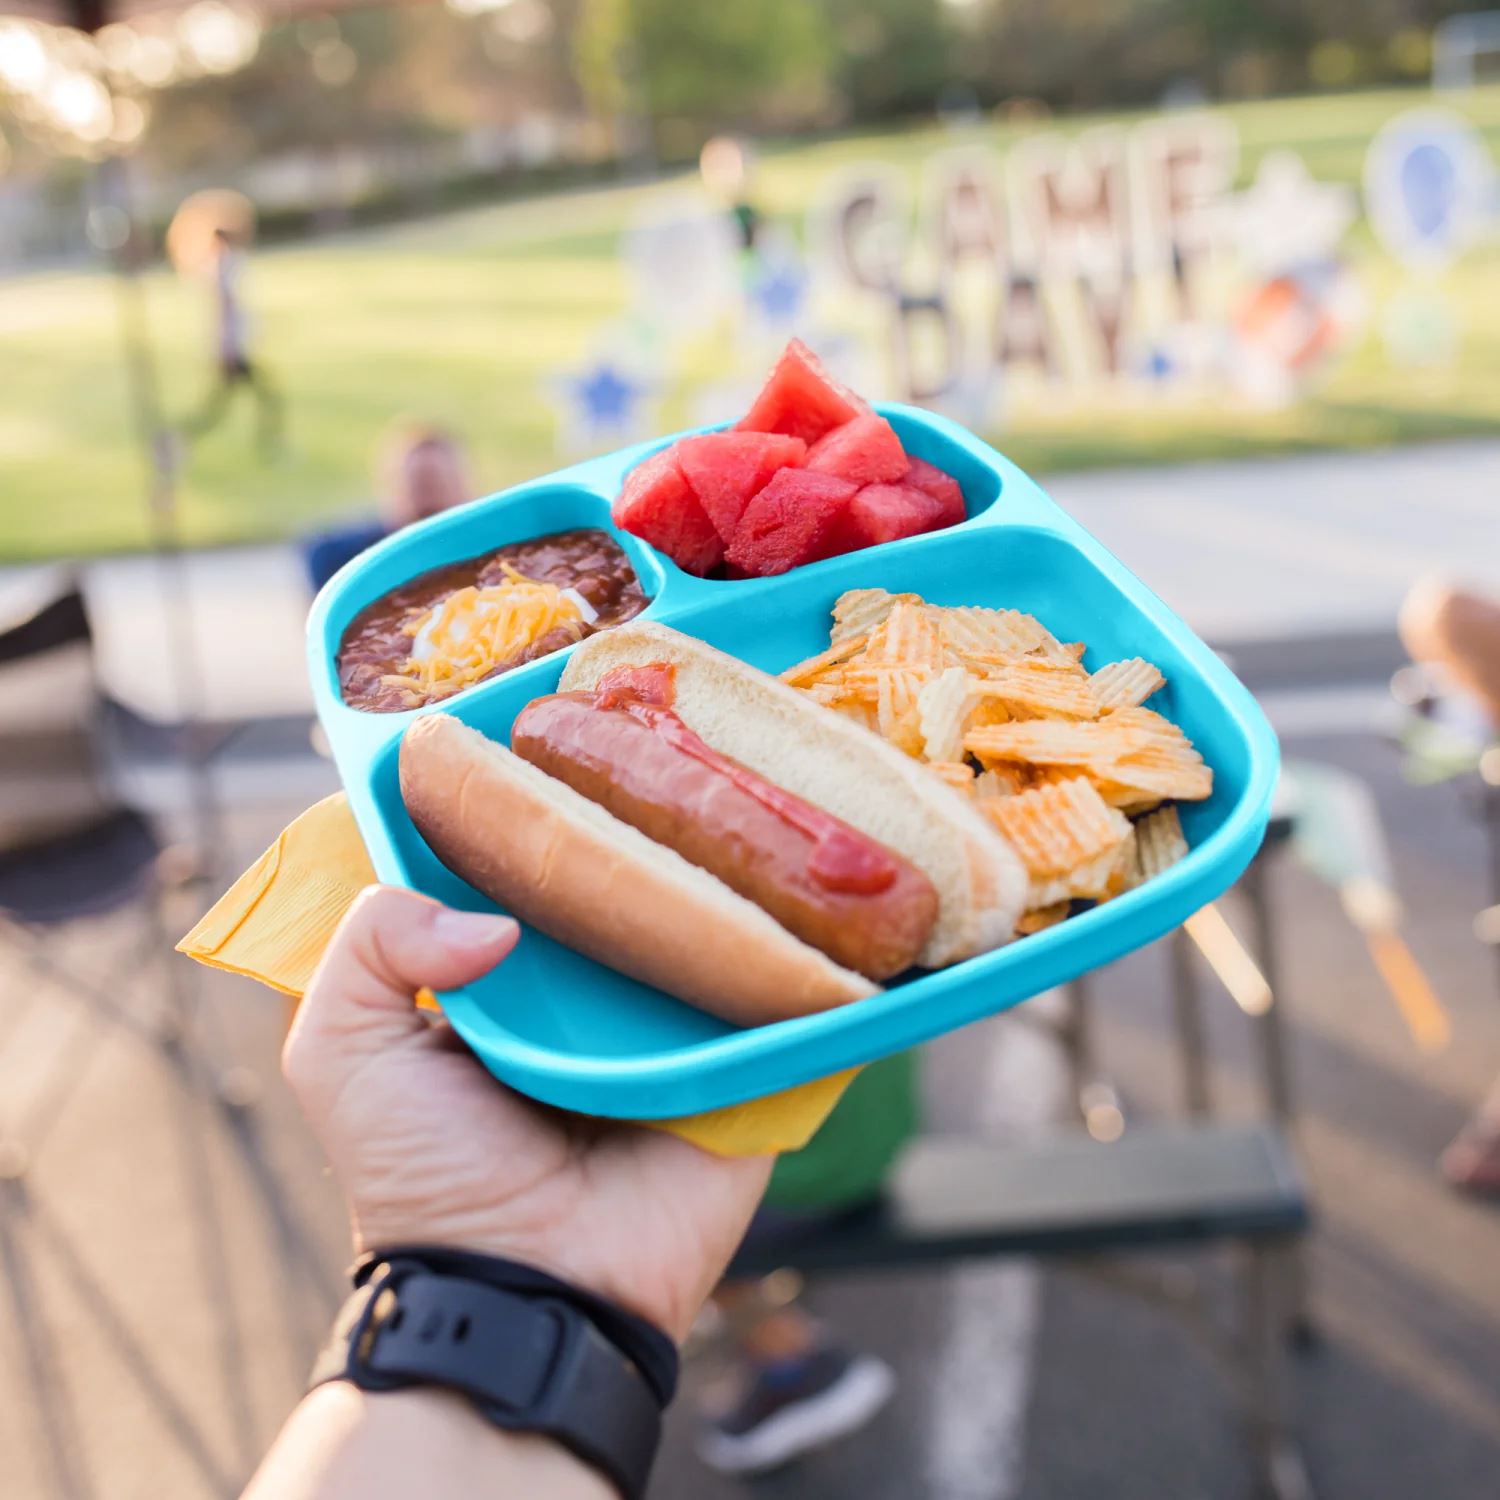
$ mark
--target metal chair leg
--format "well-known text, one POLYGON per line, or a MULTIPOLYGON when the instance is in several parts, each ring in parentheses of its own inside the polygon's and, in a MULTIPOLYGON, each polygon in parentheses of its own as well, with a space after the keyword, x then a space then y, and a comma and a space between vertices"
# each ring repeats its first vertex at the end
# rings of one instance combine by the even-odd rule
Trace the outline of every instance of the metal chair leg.
POLYGON ((1243 1340, 1245 1391, 1259 1492, 1269 1500, 1313 1500, 1313 1491, 1303 1458, 1287 1417, 1286 1371, 1282 1335, 1285 1319, 1286 1273, 1292 1263, 1288 1247, 1258 1243, 1248 1246, 1245 1270, 1245 1295, 1243 1340))
POLYGON ((1084 1096, 1093 1079, 1093 1057, 1091 1021, 1091 998, 1087 977, 1081 977, 1069 982, 1063 989, 1066 1005, 1066 1015, 1059 1032, 1066 1055, 1072 1096, 1082 1115, 1085 1111, 1084 1096))
POLYGON ((1181 1059, 1183 1100, 1186 1113, 1193 1118, 1206 1117, 1212 1110, 1207 1067, 1201 996, 1194 967, 1192 943, 1185 929, 1179 927, 1170 936, 1171 991, 1181 1059))
POLYGON ((1099 1069, 1092 1025, 1092 982, 1085 976, 1069 982, 1064 989, 1068 1011, 1059 1032, 1067 1058, 1073 1099, 1086 1129, 1097 1140, 1108 1143, 1118 1139, 1125 1129, 1125 1119, 1118 1091, 1099 1069))
MULTIPOLYGON (((1282 1007, 1284 1003, 1279 939, 1267 879, 1267 856, 1263 853, 1252 861, 1241 881, 1251 920, 1253 952, 1271 991, 1271 1004, 1253 1022, 1261 1054, 1264 1085, 1269 1110, 1274 1121, 1290 1131, 1293 1124, 1292 1080, 1282 1007)), ((1311 1347, 1316 1341, 1317 1331, 1311 1314, 1305 1249, 1299 1246, 1287 1252, 1284 1335, 1299 1348, 1311 1347)))
POLYGON ((1282 995, 1279 944, 1266 879, 1264 856, 1254 859, 1240 881, 1249 906, 1252 928, 1252 945, 1256 960, 1271 990, 1273 1002, 1257 1020, 1257 1031, 1262 1057, 1264 1079, 1270 1113, 1279 1124, 1290 1124, 1292 1112, 1292 1090, 1287 1049, 1279 1002, 1282 995))

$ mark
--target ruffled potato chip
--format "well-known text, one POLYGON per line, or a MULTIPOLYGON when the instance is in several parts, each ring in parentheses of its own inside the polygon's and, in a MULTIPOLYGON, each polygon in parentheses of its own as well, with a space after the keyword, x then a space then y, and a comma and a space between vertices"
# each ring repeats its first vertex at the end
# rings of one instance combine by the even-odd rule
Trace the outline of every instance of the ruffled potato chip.
POLYGON ((939 674, 946 666, 938 623, 924 606, 898 600, 871 635, 864 659, 868 666, 896 666, 929 677, 939 674))
POLYGON ((965 657, 988 658, 1008 658, 1036 652, 1060 658, 1063 648, 1037 619, 1018 611, 967 606, 940 610, 940 623, 944 647, 965 657))
POLYGON ((1015 929, 1016 936, 1028 936, 1044 930, 1065 920, 1071 912, 1071 902, 1066 899, 1053 904, 1027 911, 1018 920, 1015 929))
POLYGON ((983 770, 975 779, 975 796, 982 800, 993 798, 1014 796, 1034 785, 1033 776, 1029 768, 1009 763, 999 762, 983 770))
POLYGON ((903 671, 888 671, 880 674, 876 702, 877 723, 880 735, 912 758, 920 758, 924 748, 918 699, 923 682, 916 674, 903 671))
POLYGON ((1099 717, 1100 707, 1088 675, 1073 662, 1062 662, 1040 657, 1027 657, 1017 661, 976 682, 973 691, 977 697, 998 699, 1004 702, 1014 717, 1061 717, 1071 719, 1093 719, 1099 717))
POLYGON ((780 674, 781 680, 795 687, 806 687, 812 685, 830 669, 841 664, 865 648, 868 638, 865 634, 850 636, 832 645, 829 649, 790 668, 780 674))
MULTIPOLYGON (((1006 835, 1035 883, 1065 876, 1105 856, 1112 856, 1130 833, 1130 824, 1124 816, 1104 803, 1085 776, 1035 787, 1010 797, 985 800, 984 811, 1006 835)), ((1034 905, 1050 904, 1039 899, 1034 905)))
POLYGON ((962 761, 930 761, 928 768, 956 789, 971 795, 974 793, 976 774, 972 766, 962 761))
POLYGON ((1130 658, 1107 664, 1092 675, 1091 682, 1102 713, 1109 713, 1120 709, 1139 706, 1165 684, 1165 677, 1154 665, 1140 658, 1130 658))
POLYGON ((1186 856, 1189 851, 1176 806, 1165 806, 1134 823, 1135 847, 1132 885, 1138 885, 1169 868, 1186 856))
POLYGON ((919 595, 911 594, 894 595, 883 589, 847 590, 835 603, 832 611, 834 623, 831 632, 831 642, 836 645, 848 638, 870 634, 886 617, 897 601, 920 603, 919 595))
POLYGON ((918 700, 924 759, 938 762, 961 762, 963 755, 963 734, 969 698, 969 680, 963 668, 950 667, 926 683, 919 693, 918 700))

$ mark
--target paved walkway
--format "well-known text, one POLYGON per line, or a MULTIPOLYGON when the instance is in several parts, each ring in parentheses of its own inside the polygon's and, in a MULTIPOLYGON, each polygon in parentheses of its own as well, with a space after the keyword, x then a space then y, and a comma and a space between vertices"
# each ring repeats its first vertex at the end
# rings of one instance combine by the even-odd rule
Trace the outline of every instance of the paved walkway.
POLYGON ((1500 442, 1465 442, 1356 454, 1327 454, 1054 477, 1047 486, 1058 501, 1210 641, 1234 643, 1336 632, 1388 631, 1411 580, 1426 570, 1456 573, 1500 591, 1500 442))

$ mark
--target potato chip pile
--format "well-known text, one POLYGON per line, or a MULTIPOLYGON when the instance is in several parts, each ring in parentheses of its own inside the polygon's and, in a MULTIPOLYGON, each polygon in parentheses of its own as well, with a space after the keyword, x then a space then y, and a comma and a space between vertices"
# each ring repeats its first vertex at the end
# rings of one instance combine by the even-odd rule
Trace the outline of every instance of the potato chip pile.
POLYGON ((1035 617, 1013 610, 929 605, 918 596, 865 588, 844 593, 834 606, 830 649, 783 672, 782 680, 868 727, 971 798, 1004 834, 1029 872, 1031 893, 1018 932, 1035 932, 1067 917, 1075 900, 1105 901, 1140 884, 1184 856, 1187 847, 1173 801, 1206 799, 1212 791, 1212 773, 1180 728, 1143 705, 1166 681, 1159 669, 1138 657, 1110 663, 1091 673, 1081 665, 1085 645, 1060 643, 1035 617))

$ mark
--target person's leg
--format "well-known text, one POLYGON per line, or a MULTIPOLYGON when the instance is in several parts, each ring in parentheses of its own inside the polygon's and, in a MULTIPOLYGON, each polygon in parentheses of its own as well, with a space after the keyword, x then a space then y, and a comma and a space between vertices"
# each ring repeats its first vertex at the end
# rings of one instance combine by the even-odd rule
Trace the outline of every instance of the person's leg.
POLYGON ((724 1281, 714 1293, 713 1301, 725 1323, 738 1355, 760 1366, 806 1358, 820 1340, 821 1328, 795 1298, 787 1300, 768 1294, 766 1282, 754 1279, 724 1281))
MULTIPOLYGON (((725 1280, 713 1296, 734 1353, 735 1367, 731 1391, 716 1408, 707 1412, 698 1451, 707 1464, 721 1473, 749 1474, 774 1468, 858 1430, 875 1416, 894 1391, 895 1375, 882 1359, 848 1348, 797 1301, 795 1281, 786 1282, 780 1273, 769 1278, 725 1280)), ((764 1239, 769 1233, 787 1232, 793 1241, 803 1230, 800 1216, 762 1211, 751 1238, 764 1239)))
MULTIPOLYGON (((1458 698, 1465 698, 1477 706, 1475 733, 1500 735, 1500 598, 1471 593, 1440 578, 1426 578, 1412 588, 1402 606, 1398 623, 1401 639, 1414 661, 1436 669, 1438 676, 1458 698)), ((1498 1077, 1484 1102, 1443 1153, 1439 1162, 1444 1176, 1452 1185, 1474 1192, 1500 1194, 1500 1081, 1498 1077)))
POLYGON ((196 412, 181 424, 180 430, 188 439, 196 439, 215 427, 222 421, 233 393, 238 377, 230 367, 221 365, 216 368, 215 380, 196 412))
POLYGON ((281 392, 259 364, 245 363, 243 377, 254 395, 257 406, 257 443, 263 454, 276 453, 282 446, 285 404, 281 392))

